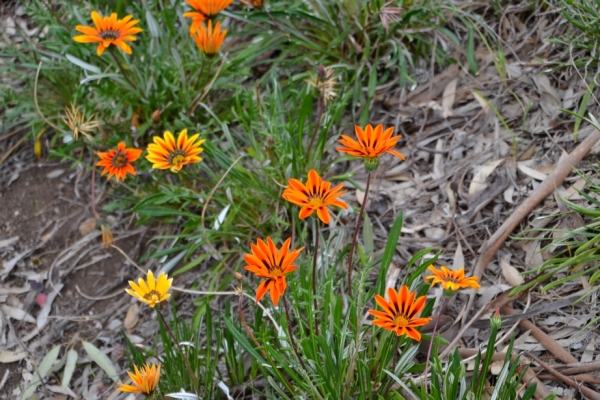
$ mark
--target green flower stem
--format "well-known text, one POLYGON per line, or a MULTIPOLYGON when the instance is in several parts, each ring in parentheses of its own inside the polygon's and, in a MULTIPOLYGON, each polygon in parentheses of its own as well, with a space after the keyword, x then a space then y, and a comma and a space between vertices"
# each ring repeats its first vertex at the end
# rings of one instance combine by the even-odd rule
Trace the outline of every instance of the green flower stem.
MULTIPOLYGON (((203 90, 199 92, 193 100, 190 106, 187 111, 187 115, 190 116, 193 111, 194 111, 198 104, 206 94, 204 91, 204 84, 202 87, 203 90)), ((205 66, 207 62, 207 57, 205 56, 202 63, 200 72, 198 76, 198 80, 196 82, 194 91, 197 92, 200 88, 198 87, 201 81, 207 82, 208 79, 201 79, 203 74, 204 74, 205 66)), ((207 78, 210 76, 210 69, 211 71, 210 64, 207 73, 207 78)))
POLYGON ((371 173, 369 170, 368 174, 364 197, 363 200, 358 218, 355 228, 351 245, 349 252, 348 261, 348 293, 351 298, 352 296, 352 265, 354 249, 356 244, 357 238, 358 233, 362 219, 366 203, 367 203, 370 183, 371 177, 371 173))
POLYGON ((126 73, 121 64, 117 58, 115 54, 115 50, 114 47, 111 47, 108 49, 115 62, 121 73, 130 86, 139 94, 141 95, 138 90, 138 89, 134 84, 126 73))
MULTIPOLYGON (((315 249, 313 261, 312 277, 313 299, 313 312, 316 313, 318 309, 317 294, 317 288, 316 290, 317 282, 316 271, 318 254, 319 240, 319 220, 315 218, 315 236, 316 234, 315 243, 315 249)), ((314 317, 315 327, 315 333, 318 337, 319 333, 319 325, 318 318, 314 317)))
MULTIPOLYGON (((440 318, 448 302, 449 296, 444 296, 444 301, 442 304, 436 319, 429 346, 426 361, 426 365, 424 373, 424 379, 426 380, 428 372, 430 358, 434 340, 440 318)), ((425 383, 425 390, 427 394, 427 383, 425 383)))
POLYGON ((192 379, 196 392, 196 394, 200 394, 198 382, 189 362, 189 361, 186 355, 183 351, 179 343, 158 307, 155 308, 163 323, 173 340, 177 347, 186 365, 189 374, 192 379))
POLYGON ((306 366, 303 361, 299 354, 296 346, 294 337, 291 324, 292 324, 290 317, 289 308, 288 301, 287 303, 287 298, 283 294, 284 307, 287 321, 288 335, 290 339, 290 344, 293 350, 303 369, 308 373, 306 366))

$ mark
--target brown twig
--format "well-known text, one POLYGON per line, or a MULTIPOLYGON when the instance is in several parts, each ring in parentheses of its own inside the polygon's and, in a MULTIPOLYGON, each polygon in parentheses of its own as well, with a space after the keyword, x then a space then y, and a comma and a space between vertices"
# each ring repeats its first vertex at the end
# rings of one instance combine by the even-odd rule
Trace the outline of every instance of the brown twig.
MULTIPOLYGON (((572 168, 576 166, 590 151, 594 144, 600 140, 600 131, 595 130, 582 142, 561 162, 557 166, 548 176, 533 192, 524 202, 520 204, 517 208, 492 236, 483 244, 480 250, 481 255, 477 261, 473 275, 480 279, 489 263, 508 237, 519 224, 541 201, 555 190, 572 171, 572 168)), ((474 292, 470 294, 467 310, 464 315, 468 315, 473 303, 475 296, 474 292)))
POLYGON ((560 373, 537 357, 530 352, 525 352, 526 355, 534 360, 550 373, 559 379, 566 384, 581 392, 587 399, 596 400, 600 400, 600 393, 579 384, 574 380, 560 373))
POLYGON ((546 197, 554 191, 572 171, 572 168, 576 166, 589 152, 593 146, 600 138, 600 131, 594 131, 561 162, 557 166, 529 197, 522 203, 517 208, 495 233, 494 235, 485 242, 480 251, 481 255, 478 260, 474 272, 474 276, 481 278, 484 271, 494 255, 521 221, 546 197))
MULTIPOLYGON (((257 348, 261 348, 260 344, 258 342, 250 328, 246 322, 243 310, 243 295, 239 295, 238 307, 240 319, 245 330, 248 335, 254 343, 257 348)), ((266 351, 262 349, 261 350, 261 352, 264 358, 268 358, 266 351)))
POLYGON ((352 296, 352 267, 353 255, 358 233, 368 198, 370 182, 371 178, 371 172, 369 171, 367 176, 367 180, 363 199, 354 232, 352 241, 351 246, 349 250, 348 263, 348 293, 351 298, 352 296))

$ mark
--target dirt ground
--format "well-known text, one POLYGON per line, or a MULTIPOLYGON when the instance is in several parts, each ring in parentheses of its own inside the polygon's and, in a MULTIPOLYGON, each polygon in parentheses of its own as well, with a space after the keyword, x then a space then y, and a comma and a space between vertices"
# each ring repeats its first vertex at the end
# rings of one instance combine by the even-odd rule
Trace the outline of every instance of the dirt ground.
MULTIPOLYGON (((138 308, 128 296, 122 296, 128 280, 136 277, 136 271, 115 248, 105 249, 90 206, 90 176, 65 164, 35 161, 30 148, 24 148, 3 166, 4 173, 0 190, 0 244, 0 255, 5 264, 0 279, 0 296, 4 307, 22 310, 27 314, 20 320, 8 317, 7 308, 3 308, 0 362, 0 398, 13 399, 15 388, 32 378, 34 359, 38 364, 50 347, 57 345, 78 348, 81 339, 94 342, 98 339, 107 346, 108 353, 116 363, 124 355, 119 331, 128 310, 138 308), (54 288, 60 289, 47 320, 37 335, 30 337, 40 320, 44 296, 49 303, 54 288), (16 355, 19 361, 8 363, 2 360, 16 355), (14 265, 10 271, 6 270, 7 262, 14 265), (19 355, 24 346, 27 350, 27 354, 19 355)), ((115 243, 134 259, 141 253, 146 230, 114 217, 107 222, 112 225, 115 243)), ((98 385, 97 389, 99 393, 110 388, 98 385)), ((63 396, 55 393, 45 397, 63 396)))

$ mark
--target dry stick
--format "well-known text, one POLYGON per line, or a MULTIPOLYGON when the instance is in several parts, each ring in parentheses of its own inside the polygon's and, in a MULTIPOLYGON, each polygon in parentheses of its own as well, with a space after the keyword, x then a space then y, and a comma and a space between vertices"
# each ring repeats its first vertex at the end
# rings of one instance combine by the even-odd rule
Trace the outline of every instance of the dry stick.
POLYGON ((318 114, 316 123, 314 127, 313 131, 307 150, 307 154, 311 154, 312 147, 317 134, 325 106, 324 107, 324 102, 321 97, 319 97, 317 106, 318 110, 318 114))
MULTIPOLYGON (((427 379, 428 370, 429 366, 429 362, 433 345, 434 340, 440 318, 446 307, 449 298, 444 294, 444 300, 441 306, 435 322, 434 327, 429 345, 426 361, 426 364, 424 372, 424 379, 427 379)), ((427 384, 425 381, 425 390, 427 394, 427 384)))
POLYGON ((295 342, 291 325, 291 321, 289 312, 289 308, 286 296, 282 296, 284 301, 285 314, 286 314, 288 329, 288 334, 290 338, 290 343, 293 350, 300 363, 305 371, 306 372, 308 373, 306 366, 303 361, 298 352, 297 349, 295 342))
MULTIPOLYGON (((543 331, 530 321, 524 319, 519 322, 522 328, 530 331, 532 336, 542 344, 546 350, 547 350, 563 362, 566 363, 576 363, 578 360, 543 331)), ((512 314, 517 311, 506 305, 502 307, 502 311, 506 314, 512 314)), ((590 375, 587 375, 588 378, 593 379, 590 375)))
POLYGON ((349 252, 348 261, 348 293, 351 298, 352 296, 352 263, 353 255, 358 233, 362 219, 366 203, 367 203, 370 183, 371 175, 370 170, 368 173, 366 186, 365 189, 365 193, 358 218, 355 228, 351 245, 349 252))
MULTIPOLYGON (((114 48, 110 47, 112 48, 109 48, 109 52, 113 58, 118 68, 123 76, 134 91, 138 92, 138 89, 127 75, 124 70, 121 64, 116 57, 114 48)), ((141 97, 144 97, 140 92, 141 97)))
POLYGON ((544 362, 536 356, 529 352, 525 352, 526 355, 534 360, 550 373, 558 378, 563 382, 579 391, 586 396, 587 399, 600 400, 600 393, 597 392, 577 383, 576 381, 560 373, 544 362))
MULTIPOLYGON (((205 223, 204 225, 205 219, 205 215, 208 205, 214 194, 220 185, 231 170, 244 155, 242 155, 237 158, 221 177, 217 183, 213 188, 207 197, 202 210, 201 217, 201 226, 204 238, 207 245, 213 250, 214 254, 219 254, 217 250, 210 241, 206 232, 205 223)), ((228 265, 224 263, 227 268, 231 270, 228 265)))
POLYGON ((193 381, 197 394, 201 394, 200 393, 198 382, 189 362, 187 355, 183 351, 178 341, 172 331, 161 312, 159 308, 156 308, 157 313, 161 318, 164 325, 174 341, 185 363, 189 373, 193 381))
MULTIPOLYGON (((243 299, 243 295, 239 295, 238 307, 240 319, 245 330, 248 335, 252 340, 258 349, 259 348, 261 347, 251 330, 247 323, 246 322, 245 317, 243 311, 243 305, 242 301, 243 299)), ((267 358, 267 354, 265 350, 261 348, 261 352, 264 358, 267 358)))
MULTIPOLYGON (((600 138, 600 131, 594 131, 561 162, 557 166, 529 197, 521 204, 501 226, 492 237, 485 242, 480 251, 481 255, 479 258, 475 267, 474 276, 480 279, 487 266, 497 251, 516 227, 541 201, 555 190, 572 171, 572 168, 576 166, 589 152, 593 146, 600 138)), ((474 297, 473 293, 470 300, 474 297)))
POLYGON ((39 62, 39 63, 34 82, 34 91, 33 95, 34 99, 34 104, 37 112, 41 119, 58 132, 60 131, 60 128, 56 125, 49 121, 43 114, 40 109, 37 98, 37 89, 39 77, 39 75, 42 65, 42 61, 39 62))
MULTIPOLYGON (((546 197, 553 192, 558 185, 562 184, 563 180, 572 172, 572 168, 576 166, 589 152, 593 146, 600 138, 600 132, 596 129, 582 142, 561 162, 557 166, 529 197, 521 204, 501 226, 492 237, 488 239, 480 249, 481 254, 475 266, 474 276, 481 279, 484 271, 493 257, 508 237, 524 218, 546 197)), ((470 293, 467 310, 464 315, 467 316, 473 304, 475 293, 470 293)))
MULTIPOLYGON (((315 243, 315 249, 313 262, 312 277, 313 301, 313 312, 316 313, 318 309, 316 282, 317 281, 316 276, 316 271, 318 254, 319 240, 319 219, 315 219, 315 236, 316 234, 315 243)), ((318 318, 314 318, 315 326, 315 333, 318 337, 319 333, 319 325, 318 318)))

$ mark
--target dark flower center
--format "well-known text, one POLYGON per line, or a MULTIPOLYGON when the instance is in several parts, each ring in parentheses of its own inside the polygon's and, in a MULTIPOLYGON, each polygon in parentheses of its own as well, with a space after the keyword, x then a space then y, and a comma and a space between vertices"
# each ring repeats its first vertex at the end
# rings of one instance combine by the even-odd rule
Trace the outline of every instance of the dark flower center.
POLYGON ((177 150, 175 151, 169 155, 168 159, 168 163, 176 167, 182 164, 185 158, 185 152, 181 150, 177 150))
POLYGON ((153 290, 151 291, 145 295, 144 294, 144 299, 151 301, 153 301, 158 302, 161 296, 159 292, 155 290, 153 290))
POLYGON ((116 39, 120 36, 120 32, 113 30, 105 30, 101 32, 100 31, 99 36, 103 39, 112 39, 112 40, 116 39))
POLYGON ((112 163, 114 167, 120 168, 126 165, 127 163, 127 158, 125 154, 119 152, 117 153, 116 153, 112 160, 112 163))

